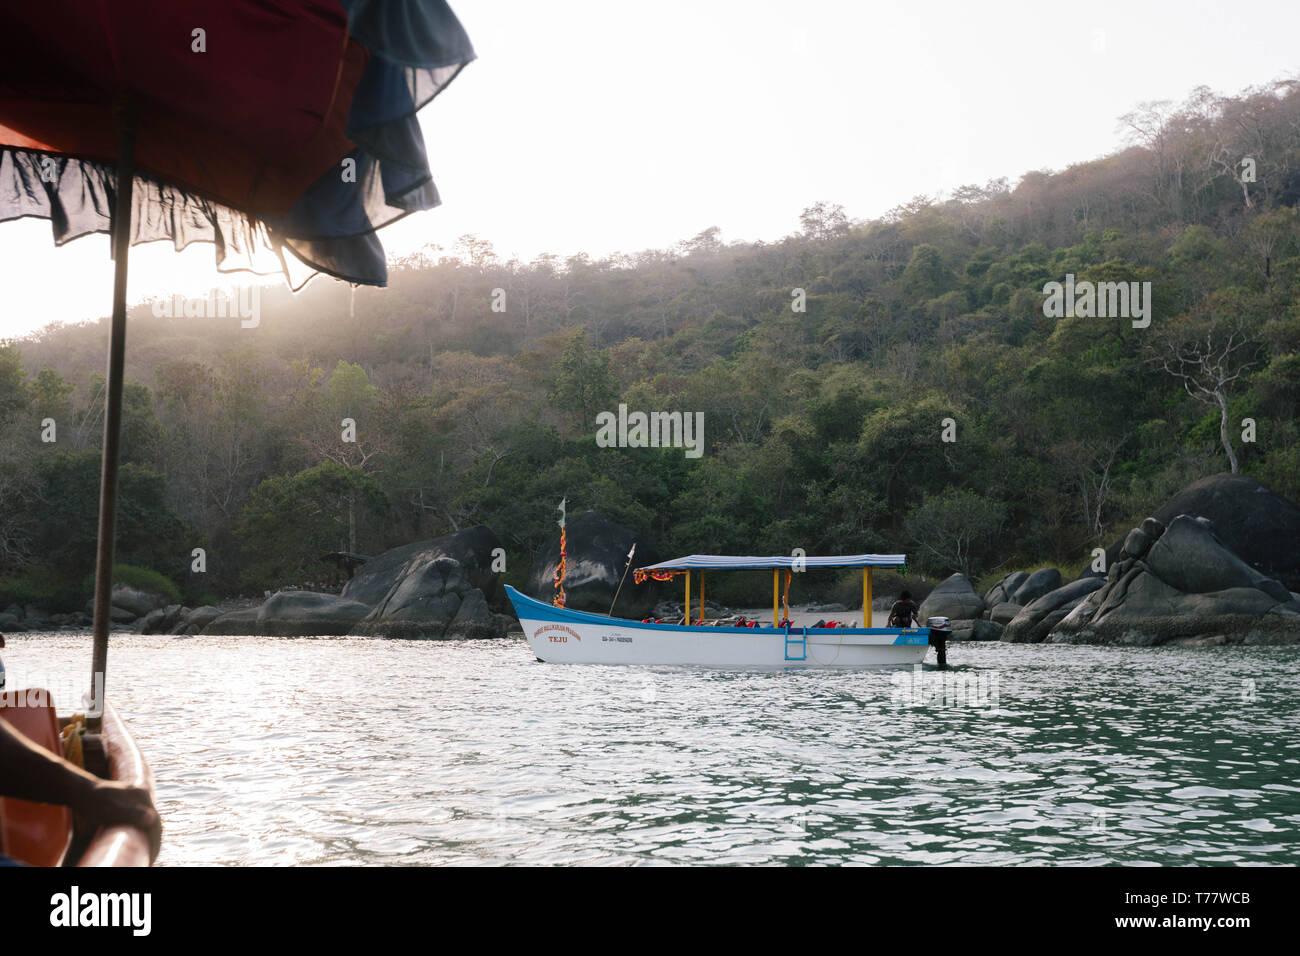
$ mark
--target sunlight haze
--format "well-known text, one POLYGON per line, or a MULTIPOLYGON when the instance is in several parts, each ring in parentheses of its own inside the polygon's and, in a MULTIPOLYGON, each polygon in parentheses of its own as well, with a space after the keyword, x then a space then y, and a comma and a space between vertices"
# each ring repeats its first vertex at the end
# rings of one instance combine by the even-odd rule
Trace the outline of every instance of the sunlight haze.
MULTIPOLYGON (((1300 7, 1290 3, 1103 3, 1047 9, 1042 4, 926 2, 852 3, 664 2, 651 7, 567 0, 551 5, 492 0, 454 4, 480 56, 420 117, 443 207, 408 218, 380 232, 390 259, 434 243, 449 250, 465 232, 489 239, 501 258, 585 252, 595 257, 671 245, 716 224, 724 241, 777 239, 798 229, 800 210, 820 200, 842 204, 851 219, 872 219, 919 194, 939 195, 956 187, 1092 159, 1123 145, 1118 118, 1144 100, 1182 100, 1199 84, 1226 94, 1295 73, 1300 7)), ((94 319, 108 312, 112 278, 107 236, 84 237, 56 250, 46 221, 25 220, 0 227, 0 253, 6 264, 0 336, 22 336, 48 323, 94 319)), ((129 301, 174 293, 192 294, 240 280, 216 274, 211 245, 198 243, 179 255, 163 241, 132 250, 129 301)))

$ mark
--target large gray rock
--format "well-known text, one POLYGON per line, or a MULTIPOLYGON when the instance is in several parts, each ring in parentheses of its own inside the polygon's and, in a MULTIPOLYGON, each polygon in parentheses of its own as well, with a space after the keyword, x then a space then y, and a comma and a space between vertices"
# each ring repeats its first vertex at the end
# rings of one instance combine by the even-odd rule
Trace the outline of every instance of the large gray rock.
POLYGON ((1003 625, 983 619, 957 621, 953 623, 951 641, 995 641, 1000 639, 1004 629, 1003 625))
POLYGON ((347 634, 370 610, 368 606, 331 594, 301 591, 279 591, 260 606, 219 614, 215 608, 209 608, 191 622, 178 617, 174 623, 185 633, 269 636, 322 636, 347 634))
POLYGON ((1060 573, 1055 567, 1044 567, 1033 572, 1009 595, 1008 599, 1023 606, 1027 606, 1043 596, 1061 587, 1062 582, 1060 573))
POLYGON ((250 607, 227 612, 218 616, 201 629, 200 633, 207 635, 256 635, 260 633, 258 619, 259 607, 250 607))
POLYGON ((1142 528, 1136 528, 1131 530, 1129 534, 1124 540, 1121 551, 1121 558, 1133 557, 1138 558, 1144 558, 1155 540, 1152 535, 1142 528))
MULTIPOLYGON (((660 582, 649 579, 641 584, 635 583, 632 571, 638 568, 657 563, 660 557, 645 541, 630 530, 591 510, 567 519, 566 607, 608 614, 617 591, 619 601, 613 609, 614 616, 640 619, 650 614, 660 597, 660 582), (637 547, 632 566, 619 589, 627 563, 627 555, 634 543, 637 547)), ((554 577, 559 561, 559 530, 535 562, 529 578, 528 591, 539 600, 550 602, 554 596, 554 577)))
POLYGON ((1021 605, 1011 602, 1003 602, 994 606, 989 614, 988 619, 993 622, 1005 626, 1015 618, 1022 609, 1021 605))
POLYGON ((443 638, 456 638, 471 639, 504 637, 503 623, 498 619, 503 616, 494 614, 480 591, 474 589, 466 593, 454 618, 444 633, 443 638))
POLYGON ((455 560, 427 550, 411 558, 389 592, 355 628, 355 633, 372 634, 394 637, 447 639, 504 636, 504 631, 481 591, 472 585, 465 567, 455 560))
POLYGON ((164 608, 152 611, 136 622, 135 632, 141 634, 150 634, 171 633, 183 617, 191 610, 180 605, 170 605, 164 608))
POLYGON ((170 633, 181 635, 193 635, 199 633, 209 624, 222 615, 219 609, 213 606, 205 605, 194 609, 185 615, 171 628, 170 633))
MULTIPOLYGON (((1290 643, 1300 640, 1300 606, 1281 583, 1262 574, 1225 547, 1205 518, 1179 514, 1151 544, 1130 534, 1126 540, 1136 545, 1110 567, 1104 585, 1079 604, 1052 629, 1048 641, 1065 643, 1194 644, 1215 643, 1220 634, 1226 643, 1290 643), (1145 557, 1133 556, 1146 543, 1145 557)), ((1144 523, 1141 530, 1147 538, 1160 531, 1144 523)))
POLYGON ((152 634, 157 633, 162 629, 161 624, 166 612, 162 609, 157 609, 147 613, 145 616, 137 620, 133 628, 134 633, 141 634, 152 634))
POLYGON ((984 599, 986 606, 991 608, 1003 603, 1012 603, 1014 593, 1029 576, 1027 572, 1017 571, 1006 575, 985 594, 984 599))
POLYGON ((203 609, 177 624, 181 633, 278 635, 291 636, 361 634, 421 638, 501 637, 507 631, 502 615, 493 612, 490 595, 500 594, 497 572, 492 570, 499 541, 489 528, 478 526, 454 534, 393 549, 366 561, 338 595, 298 591, 279 591, 259 607, 218 615, 215 609, 203 609))
POLYGON ((923 624, 929 616, 945 616, 955 620, 966 620, 980 617, 984 609, 984 601, 974 590, 969 580, 964 574, 955 573, 940 583, 921 604, 918 615, 919 621, 923 624))
POLYGON ((505 599, 496 572, 492 570, 495 550, 501 547, 495 535, 483 525, 447 536, 389 551, 366 563, 343 590, 343 596, 373 601, 371 611, 355 626, 353 633, 410 638, 443 639, 502 638, 507 630, 504 615, 494 612, 492 594, 505 599))
POLYGON ((499 586, 499 574, 493 570, 494 552, 502 543, 487 526, 479 525, 455 533, 389 550, 369 560, 360 567, 342 590, 343 597, 374 607, 383 603, 417 563, 422 568, 443 557, 459 565, 469 587, 477 588, 491 604, 499 604, 505 609, 503 589, 499 586))
POLYGON ((165 597, 125 585, 115 585, 111 593, 111 605, 128 612, 135 618, 143 617, 156 609, 160 609, 166 606, 167 601, 165 597))
POLYGON ((1273 596, 1277 602, 1288 602, 1291 594, 1281 583, 1252 568, 1224 546, 1205 523, 1181 515, 1173 520, 1164 534, 1150 548, 1144 559, 1150 571, 1177 590, 1190 593, 1202 593, 1230 588, 1255 588, 1273 596))
MULTIPOLYGON (((1251 567, 1267 576, 1278 580, 1290 590, 1300 590, 1300 507, 1277 494, 1255 479, 1247 476, 1222 473, 1199 480, 1179 492, 1144 522, 1141 529, 1155 539, 1150 524, 1169 526, 1178 515, 1200 516, 1209 519, 1217 536, 1224 546, 1251 567)), ((1126 537, 1112 544, 1107 553, 1108 566, 1120 560, 1126 537)))
POLYGON ((346 634, 372 610, 366 605, 337 595, 302 591, 279 591, 259 607, 256 619, 258 634, 270 636, 317 636, 346 634))
POLYGON ((1043 641, 1058 622, 1065 618, 1072 609, 1091 594, 1103 587, 1103 580, 1094 578, 1087 578, 1077 580, 1051 591, 1022 608, 1008 624, 1001 636, 1001 641, 1017 643, 1037 643, 1043 641))

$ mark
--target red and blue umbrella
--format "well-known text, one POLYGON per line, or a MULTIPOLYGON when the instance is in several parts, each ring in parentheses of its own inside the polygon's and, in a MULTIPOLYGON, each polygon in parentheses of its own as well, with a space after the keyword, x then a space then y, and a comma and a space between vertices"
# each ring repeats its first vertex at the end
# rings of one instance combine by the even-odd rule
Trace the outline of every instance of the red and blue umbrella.
POLYGON ((456 16, 440 0, 60 0, 8 6, 0 36, 0 221, 30 216, 49 219, 57 245, 90 233, 111 234, 115 271, 108 369, 94 616, 95 674, 106 672, 126 313, 127 260, 130 245, 169 238, 178 250, 196 241, 213 242, 218 271, 282 271, 294 289, 319 272, 357 284, 386 285, 387 269, 377 230, 410 213, 439 204, 416 113, 450 83, 476 54, 456 16))

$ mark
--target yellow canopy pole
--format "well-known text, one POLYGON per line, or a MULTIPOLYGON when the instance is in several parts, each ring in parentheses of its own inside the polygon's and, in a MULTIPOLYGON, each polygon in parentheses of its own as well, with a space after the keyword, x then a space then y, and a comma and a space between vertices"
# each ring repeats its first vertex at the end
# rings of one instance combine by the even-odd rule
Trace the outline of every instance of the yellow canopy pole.
POLYGON ((773 610, 774 628, 779 626, 778 606, 779 600, 779 569, 773 568, 773 610))
POLYGON ((702 568, 701 572, 699 592, 699 601, 700 611, 699 618, 702 622, 705 618, 705 609, 704 605, 705 599, 705 572, 702 568))
POLYGON ((868 567, 863 567, 863 628, 869 628, 872 626, 872 570, 868 567))
POLYGON ((691 574, 688 569, 685 574, 685 595, 684 616, 685 622, 688 626, 691 622, 690 616, 691 604, 691 574))

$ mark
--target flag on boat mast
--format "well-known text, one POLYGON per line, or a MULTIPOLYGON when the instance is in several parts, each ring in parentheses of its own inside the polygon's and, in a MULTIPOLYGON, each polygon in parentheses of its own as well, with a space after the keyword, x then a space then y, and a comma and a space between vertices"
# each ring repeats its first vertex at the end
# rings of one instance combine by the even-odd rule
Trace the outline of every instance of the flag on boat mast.
POLYGON ((564 607, 566 600, 563 584, 566 573, 566 529, 565 525, 567 496, 562 501, 558 509, 560 513, 559 525, 561 530, 560 543, 560 557, 555 571, 554 580, 555 595, 553 601, 553 606, 564 607))

